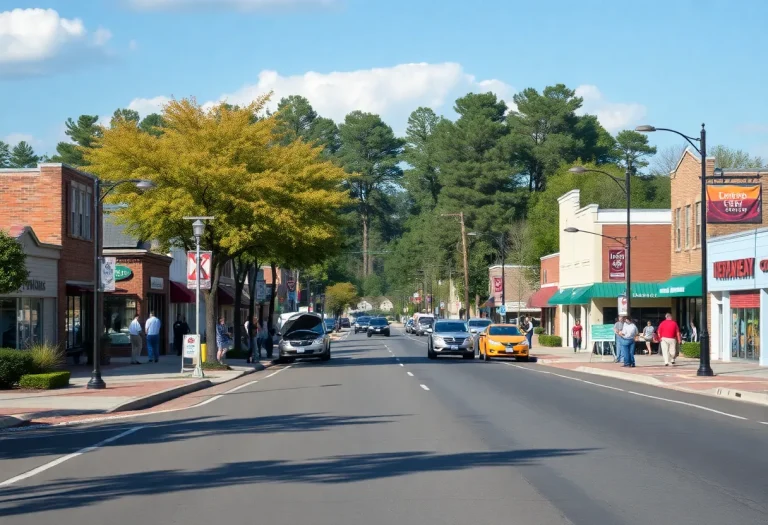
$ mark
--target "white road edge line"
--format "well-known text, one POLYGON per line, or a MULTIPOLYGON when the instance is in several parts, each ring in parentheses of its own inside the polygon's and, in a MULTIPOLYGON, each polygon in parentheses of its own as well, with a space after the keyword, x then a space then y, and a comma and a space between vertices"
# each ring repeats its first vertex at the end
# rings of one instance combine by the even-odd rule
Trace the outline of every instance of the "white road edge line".
POLYGON ((759 423, 764 425, 768 425, 768 422, 761 422, 763 421, 759 422, 759 423))
POLYGON ((91 452, 101 447, 124 437, 144 428, 144 426, 138 426, 130 429, 124 432, 101 441, 94 445, 82 449, 78 451, 61 457, 27 472, 6 480, 0 483, 0 487, 5 487, 36 475, 52 468, 78 456, 91 452))
POLYGON ((223 393, 226 394, 232 393, 244 388, 252 385, 259 382, 258 380, 254 380, 247 383, 238 386, 223 393))
POLYGON ((422 384, 420 384, 420 386, 423 390, 428 391, 430 390, 426 385, 422 384))
POLYGON ((617 391, 625 392, 624 391, 626 390, 619 388, 610 386, 592 382, 591 381, 583 380, 583 382, 592 385, 617 391))
POLYGON ((414 377, 414 374, 413 373, 409 371, 409 372, 406 373, 411 377, 414 377))
POLYGON ((649 395, 636 392, 632 391, 626 391, 630 394, 639 396, 682 405, 700 409, 706 411, 741 420, 749 420, 745 417, 736 415, 720 411, 710 408, 686 402, 670 399, 649 395))
POLYGON ((521 369, 528 371, 531 371, 539 373, 551 375, 553 373, 551 372, 546 371, 542 370, 539 370, 535 368, 526 367, 519 365, 507 362, 502 361, 502 363, 508 366, 512 366, 521 369))
POLYGON ((224 396, 222 395, 217 395, 215 396, 210 398, 190 407, 190 408, 194 408, 201 407, 222 398, 224 396))

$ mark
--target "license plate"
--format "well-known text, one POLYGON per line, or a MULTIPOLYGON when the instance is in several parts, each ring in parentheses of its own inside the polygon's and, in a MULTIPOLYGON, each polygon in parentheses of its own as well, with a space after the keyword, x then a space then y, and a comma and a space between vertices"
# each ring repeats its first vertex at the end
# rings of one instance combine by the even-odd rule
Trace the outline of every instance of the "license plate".
POLYGON ((305 353, 305 349, 301 347, 300 346, 297 350, 297 353, 305 353))
POLYGON ((450 350, 455 351, 459 349, 460 348, 456 345, 451 345, 450 348, 450 350))
POLYGON ((375 332, 380 332, 380 329, 375 329, 375 332))
POLYGON ((506 352, 509 353, 514 353, 514 347, 510 346, 509 345, 506 349, 506 352))

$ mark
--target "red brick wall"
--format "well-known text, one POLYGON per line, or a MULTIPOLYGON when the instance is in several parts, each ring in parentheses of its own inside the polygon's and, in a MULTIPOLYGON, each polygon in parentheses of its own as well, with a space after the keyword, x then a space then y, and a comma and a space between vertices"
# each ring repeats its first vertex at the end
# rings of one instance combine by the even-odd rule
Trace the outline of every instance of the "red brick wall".
POLYGON ((540 265, 540 282, 541 286, 549 284, 555 284, 559 283, 559 254, 551 257, 541 260, 540 265))
MULTIPOLYGON (((655 282, 664 281, 670 278, 671 254, 666 248, 670 229, 669 225, 634 225, 631 230, 632 237, 631 272, 632 281, 639 282, 655 282)), ((603 238, 602 243, 603 254, 602 269, 602 282, 610 282, 609 275, 608 250, 623 247, 620 243, 611 239, 603 238)), ((621 225, 604 225, 601 233, 606 236, 621 237, 626 237, 626 227, 621 225)))

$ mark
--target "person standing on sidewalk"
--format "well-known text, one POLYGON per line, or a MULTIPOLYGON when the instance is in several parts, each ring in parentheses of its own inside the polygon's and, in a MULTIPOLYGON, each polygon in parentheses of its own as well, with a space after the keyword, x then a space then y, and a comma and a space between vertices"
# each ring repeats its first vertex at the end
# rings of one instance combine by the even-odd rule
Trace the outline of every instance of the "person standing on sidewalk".
POLYGON ((638 332, 637 326, 634 323, 631 318, 625 316, 622 330, 619 333, 623 349, 625 361, 623 367, 635 367, 635 361, 634 357, 635 343, 638 332))
POLYGON ((678 324, 672 319, 672 315, 667 313, 664 321, 661 322, 657 330, 658 337, 660 338, 660 347, 662 355, 664 359, 665 366, 669 366, 670 362, 674 365, 677 354, 677 350, 676 345, 680 343, 682 338, 678 324))
POLYGON ((226 326, 225 318, 220 316, 219 322, 216 328, 217 357, 217 361, 222 365, 231 340, 231 335, 226 326))
POLYGON ((576 320, 576 324, 572 328, 572 333, 573 345, 574 353, 581 349, 582 336, 583 328, 579 320, 576 320))
POLYGON ((249 325, 249 331, 250 349, 248 362, 253 363, 261 359, 261 345, 259 339, 259 323, 258 319, 255 315, 249 325))
POLYGON ((149 318, 147 320, 145 326, 145 330, 147 338, 147 343, 149 359, 149 362, 153 362, 157 363, 159 359, 160 333, 161 325, 161 321, 156 317, 154 312, 150 312, 149 318))
POLYGON ((523 326, 526 339, 528 343, 529 351, 532 347, 532 341, 533 329, 534 329, 532 321, 529 317, 525 317, 523 326))
POLYGON ((623 348, 619 336, 619 334, 623 328, 623 323, 620 317, 616 317, 614 325, 615 339, 615 343, 616 357, 615 362, 620 363, 623 359, 623 353, 622 355, 623 348))
POLYGON ((646 346, 646 351, 645 351, 648 355, 652 355, 652 347, 651 345, 653 341, 654 337, 655 329, 653 326, 651 321, 647 321, 647 325, 643 330, 643 338, 645 342, 646 346))
POLYGON ((190 330, 188 325, 184 317, 181 314, 177 314, 177 319, 173 326, 174 341, 173 343, 174 349, 179 357, 183 352, 183 339, 184 335, 189 334, 190 330))
POLYGON ((139 359, 143 344, 141 335, 142 333, 142 328, 138 313, 134 318, 129 327, 130 340, 131 346, 131 364, 140 364, 139 359))

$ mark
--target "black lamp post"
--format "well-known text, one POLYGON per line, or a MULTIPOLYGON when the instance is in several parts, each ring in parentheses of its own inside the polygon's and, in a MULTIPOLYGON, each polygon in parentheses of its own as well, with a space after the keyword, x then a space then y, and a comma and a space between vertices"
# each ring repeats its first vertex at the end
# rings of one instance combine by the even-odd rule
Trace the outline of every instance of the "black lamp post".
POLYGON ((102 185, 100 178, 95 178, 94 187, 93 212, 94 222, 94 278, 93 301, 93 356, 94 366, 91 378, 87 385, 87 389, 106 389, 106 383, 102 380, 100 365, 100 354, 99 349, 101 332, 100 327, 99 294, 101 285, 100 244, 100 233, 99 228, 101 220, 99 213, 100 205, 109 193, 118 186, 127 183, 133 183, 140 190, 152 189, 155 185, 150 181, 138 179, 128 179, 102 185))
POLYGON ((708 294, 707 271, 707 228, 706 211, 707 197, 706 190, 707 186, 706 155, 706 133, 705 124, 702 123, 699 138, 690 137, 678 131, 666 128, 659 128, 648 125, 636 126, 635 131, 647 133, 658 131, 665 131, 677 134, 682 137, 701 155, 701 184, 700 188, 701 212, 701 266, 702 288, 702 308, 700 314, 700 365, 697 372, 697 376, 714 376, 710 361, 710 337, 707 324, 708 294), (694 142, 699 142, 700 146, 696 146, 694 142))
MULTIPOLYGON (((628 168, 625 172, 625 178, 624 183, 618 178, 602 170, 588 169, 581 166, 576 166, 569 169, 569 172, 578 174, 589 173, 598 173, 606 176, 613 180, 622 190, 625 194, 626 198, 626 237, 623 244, 624 244, 626 255, 626 266, 625 270, 626 286, 627 316, 631 317, 631 224, 630 215, 631 209, 630 172, 628 168)), ((613 239, 617 238, 596 234, 596 235, 613 239)), ((570 231, 567 227, 565 231, 570 231)), ((584 232, 588 234, 594 232, 584 232)))

